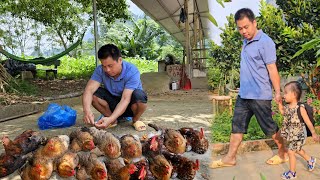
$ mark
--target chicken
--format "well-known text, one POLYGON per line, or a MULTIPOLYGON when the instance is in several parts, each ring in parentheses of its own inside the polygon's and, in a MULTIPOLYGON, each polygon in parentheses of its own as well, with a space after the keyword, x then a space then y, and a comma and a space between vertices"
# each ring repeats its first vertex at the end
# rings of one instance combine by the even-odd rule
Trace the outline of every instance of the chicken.
POLYGON ((121 148, 121 153, 123 158, 130 162, 132 159, 141 157, 142 155, 142 146, 140 141, 138 137, 134 137, 133 135, 125 135, 120 138, 121 148))
POLYGON ((108 175, 110 179, 111 177, 116 175, 116 174, 121 168, 125 166, 125 164, 123 158, 119 157, 121 158, 113 159, 109 159, 105 161, 105 164, 108 171, 108 175))
POLYGON ((9 175, 24 165, 27 159, 27 156, 15 156, 4 153, 3 152, 0 156, 0 178, 4 177, 9 175))
POLYGON ((22 171, 21 176, 22 180, 46 180, 50 178, 52 174, 54 168, 53 161, 52 159, 44 158, 38 157, 40 158, 33 158, 26 166, 22 171))
POLYGON ((6 154, 16 156, 24 155, 35 150, 39 147, 39 145, 43 144, 46 142, 46 138, 40 135, 40 134, 41 133, 30 130, 26 130, 12 141, 6 136, 5 135, 2 139, 2 143, 4 147, 6 154))
POLYGON ((181 154, 185 152, 186 150, 186 140, 181 134, 179 131, 172 129, 163 129, 154 124, 147 124, 151 127, 158 131, 158 130, 162 130, 162 131, 164 134, 164 144, 168 151, 169 151, 176 154, 181 154))
POLYGON ((131 175, 130 180, 155 180, 155 179, 149 169, 149 165, 147 161, 148 160, 143 159, 139 161, 134 163, 135 167, 136 165, 137 170, 138 171, 136 171, 132 174, 131 175))
POLYGON ((144 156, 149 157, 153 157, 160 154, 163 146, 163 138, 162 136, 154 135, 154 136, 150 138, 144 143, 143 142, 142 148, 142 152, 144 156))
POLYGON ((90 129, 90 133, 94 138, 94 142, 101 152, 107 157, 113 159, 120 157, 121 153, 121 147, 119 139, 112 134, 107 132, 103 130, 100 130, 94 127, 91 127, 90 129))
POLYGON ((95 180, 107 180, 108 176, 107 175, 107 170, 105 164, 100 160, 98 158, 94 153, 89 152, 85 152, 81 151, 82 152, 78 152, 80 168, 77 172, 76 175, 77 179, 82 180, 90 179, 95 180))
POLYGON ((79 163, 79 158, 77 154, 73 152, 69 151, 62 156, 62 157, 58 159, 56 163, 57 167, 56 170, 59 176, 65 178, 74 176, 76 171, 75 170, 79 163))
POLYGON ((196 174, 197 170, 199 170, 199 160, 197 160, 194 162, 185 157, 184 157, 180 155, 171 153, 167 151, 163 151, 162 153, 167 160, 170 161, 173 167, 174 172, 176 172, 179 179, 188 180, 193 180, 196 174))
POLYGON ((69 137, 65 135, 59 135, 59 136, 49 139, 46 145, 39 148, 35 153, 34 158, 43 158, 52 159, 54 160, 59 158, 68 150, 69 142, 69 137))
POLYGON ((172 166, 166 159, 163 155, 158 155, 152 158, 149 158, 149 163, 150 161, 149 167, 150 165, 150 170, 152 174, 156 179, 161 180, 169 180, 172 174, 173 167, 172 166))
POLYGON ((90 133, 89 128, 85 127, 83 127, 83 128, 75 130, 76 131, 71 132, 69 136, 70 138, 71 143, 70 145, 70 149, 75 152, 84 151, 89 151, 95 148, 95 145, 93 141, 93 137, 90 133))
POLYGON ((111 176, 110 176, 109 180, 130 180, 131 173, 132 175, 136 170, 137 172, 137 167, 133 164, 128 164, 126 165, 118 170, 118 171, 111 176))
POLYGON ((192 128, 181 128, 179 130, 182 135, 186 137, 188 145, 190 145, 193 152, 200 154, 204 154, 208 149, 209 145, 209 141, 205 136, 203 128, 200 128, 200 131, 196 130, 195 130, 192 128))

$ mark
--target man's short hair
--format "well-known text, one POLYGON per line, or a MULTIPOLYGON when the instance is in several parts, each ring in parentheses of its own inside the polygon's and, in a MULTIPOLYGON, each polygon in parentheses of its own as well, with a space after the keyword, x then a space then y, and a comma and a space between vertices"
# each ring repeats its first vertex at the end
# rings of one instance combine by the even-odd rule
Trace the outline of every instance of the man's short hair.
POLYGON ((121 57, 121 53, 117 46, 116 46, 112 44, 107 44, 103 46, 98 50, 98 57, 100 60, 105 59, 109 57, 112 57, 113 60, 118 61, 119 57, 121 57))
POLYGON ((252 10, 248 8, 243 8, 239 10, 238 10, 235 15, 234 18, 236 23, 239 20, 241 20, 246 17, 252 22, 255 20, 255 16, 252 10))

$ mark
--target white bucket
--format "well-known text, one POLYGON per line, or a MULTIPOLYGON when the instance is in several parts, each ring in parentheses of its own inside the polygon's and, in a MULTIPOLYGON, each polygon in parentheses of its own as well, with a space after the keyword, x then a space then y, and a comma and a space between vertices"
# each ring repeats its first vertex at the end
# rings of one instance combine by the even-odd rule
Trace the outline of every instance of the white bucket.
POLYGON ((178 89, 177 82, 173 81, 172 84, 172 90, 177 90, 178 89))

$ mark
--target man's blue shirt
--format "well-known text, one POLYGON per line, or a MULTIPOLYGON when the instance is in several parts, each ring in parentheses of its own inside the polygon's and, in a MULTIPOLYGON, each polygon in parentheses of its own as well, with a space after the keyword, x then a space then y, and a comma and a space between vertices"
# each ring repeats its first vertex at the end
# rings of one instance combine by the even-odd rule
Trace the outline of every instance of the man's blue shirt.
POLYGON ((255 37, 250 41, 244 40, 242 49, 241 53, 240 72, 240 89, 239 94, 241 98, 245 99, 268 100, 272 100, 272 84, 267 68, 267 64, 272 64, 276 62, 276 51, 275 44, 269 36, 265 34, 262 30, 259 30, 255 37))
POLYGON ((103 71, 102 65, 97 66, 92 76, 91 75, 91 80, 94 80, 104 85, 105 89, 107 89, 112 95, 117 96, 122 96, 124 89, 129 89, 133 90, 138 89, 144 90, 142 88, 142 84, 140 78, 140 73, 136 66, 130 63, 123 60, 122 63, 122 70, 120 75, 115 79, 103 71))

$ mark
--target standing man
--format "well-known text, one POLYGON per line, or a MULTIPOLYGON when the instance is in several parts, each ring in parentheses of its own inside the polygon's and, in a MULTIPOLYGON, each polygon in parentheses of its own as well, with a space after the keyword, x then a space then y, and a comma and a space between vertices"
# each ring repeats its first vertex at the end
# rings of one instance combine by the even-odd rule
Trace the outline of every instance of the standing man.
POLYGON ((109 128, 117 125, 117 119, 120 117, 132 117, 133 127, 138 131, 146 130, 146 126, 140 119, 141 115, 146 111, 147 95, 143 90, 138 69, 132 64, 123 60, 122 59, 120 51, 114 44, 108 44, 101 47, 98 52, 98 57, 102 63, 95 70, 87 84, 83 96, 83 100, 84 122, 88 124, 92 124, 99 128, 109 128), (94 122, 94 115, 91 110, 91 103, 104 117, 97 122, 94 122), (99 86, 103 83, 103 87, 99 86))
POLYGON ((249 123, 252 116, 255 115, 259 124, 265 135, 272 137, 278 147, 278 154, 265 162, 269 164, 278 164, 286 162, 285 156, 286 152, 282 137, 280 136, 279 129, 275 121, 273 121, 272 116, 271 104, 273 91, 272 86, 275 92, 275 100, 278 104, 282 99, 280 93, 280 77, 276 65, 276 51, 275 44, 270 37, 261 30, 257 30, 257 23, 251 9, 244 8, 237 11, 234 17, 239 31, 244 38, 241 54, 240 71, 240 86, 239 95, 236 101, 232 123, 232 133, 231 133, 229 149, 227 155, 223 158, 217 161, 213 161, 210 167, 215 168, 232 166, 236 165, 236 155, 238 148, 241 143, 243 138, 243 134, 247 133, 249 123))

